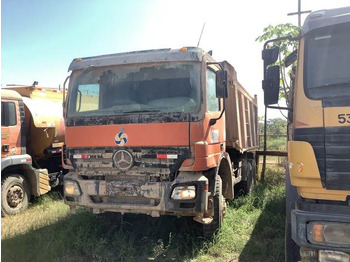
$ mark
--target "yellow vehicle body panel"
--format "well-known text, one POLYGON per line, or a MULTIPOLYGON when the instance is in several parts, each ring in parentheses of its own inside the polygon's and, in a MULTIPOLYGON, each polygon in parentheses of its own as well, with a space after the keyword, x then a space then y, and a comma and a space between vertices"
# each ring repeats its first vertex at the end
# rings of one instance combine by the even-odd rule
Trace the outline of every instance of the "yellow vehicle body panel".
POLYGON ((350 195, 350 191, 338 190, 328 190, 322 187, 320 175, 315 156, 314 151, 312 147, 309 143, 301 141, 289 141, 288 144, 289 170, 292 185, 297 187, 299 195, 305 198, 312 199, 332 200, 341 201, 345 201, 348 195, 350 195))

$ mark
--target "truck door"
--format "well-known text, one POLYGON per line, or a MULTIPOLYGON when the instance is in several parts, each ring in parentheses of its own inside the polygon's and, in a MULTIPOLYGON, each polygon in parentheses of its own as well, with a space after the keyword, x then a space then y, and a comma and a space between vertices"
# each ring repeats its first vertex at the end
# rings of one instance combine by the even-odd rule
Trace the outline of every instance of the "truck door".
POLYGON ((1 100, 1 158, 12 155, 17 155, 21 154, 21 137, 20 133, 21 127, 20 129, 21 123, 19 113, 19 108, 18 101, 1 100))

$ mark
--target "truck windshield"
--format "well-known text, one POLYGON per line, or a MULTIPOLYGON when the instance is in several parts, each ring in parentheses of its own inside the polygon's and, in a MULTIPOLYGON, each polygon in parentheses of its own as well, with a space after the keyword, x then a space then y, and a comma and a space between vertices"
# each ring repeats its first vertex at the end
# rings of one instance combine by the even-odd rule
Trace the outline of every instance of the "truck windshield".
POLYGON ((304 83, 306 93, 309 98, 314 99, 325 99, 333 97, 339 97, 350 96, 350 23, 344 23, 315 30, 306 36, 305 43, 304 83))
POLYGON ((72 83, 70 91, 68 110, 68 116, 87 116, 136 114, 155 112, 195 112, 199 110, 200 92, 200 63, 162 63, 156 64, 131 65, 122 65, 107 67, 94 68, 83 71, 78 71, 73 73, 71 81, 72 83))

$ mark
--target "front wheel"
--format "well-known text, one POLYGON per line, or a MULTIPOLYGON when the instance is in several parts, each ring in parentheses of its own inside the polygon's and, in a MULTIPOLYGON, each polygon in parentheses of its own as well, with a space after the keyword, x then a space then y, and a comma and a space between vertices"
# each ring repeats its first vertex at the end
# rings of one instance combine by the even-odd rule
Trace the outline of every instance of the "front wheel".
POLYGON ((30 193, 29 185, 24 177, 16 174, 17 175, 12 175, 7 177, 2 181, 1 194, 1 208, 2 214, 6 216, 9 215, 14 215, 19 213, 27 209, 29 203, 30 193))
POLYGON ((213 220, 210 224, 203 224, 203 234, 204 238, 209 239, 211 239, 216 232, 221 228, 222 223, 226 210, 226 201, 223 195, 222 194, 222 181, 220 176, 216 176, 215 187, 215 192, 213 192, 212 196, 209 197, 208 202, 208 213, 213 215, 212 216, 213 220))

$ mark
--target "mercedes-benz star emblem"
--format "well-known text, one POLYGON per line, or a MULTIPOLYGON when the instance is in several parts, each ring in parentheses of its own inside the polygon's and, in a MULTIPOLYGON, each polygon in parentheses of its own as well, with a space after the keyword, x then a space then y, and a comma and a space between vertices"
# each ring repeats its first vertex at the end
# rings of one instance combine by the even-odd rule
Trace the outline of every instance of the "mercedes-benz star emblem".
POLYGON ((134 162, 133 157, 130 152, 129 152, 125 150, 119 150, 114 154, 113 159, 114 165, 120 170, 125 172, 126 171, 130 170, 132 167, 134 162))

